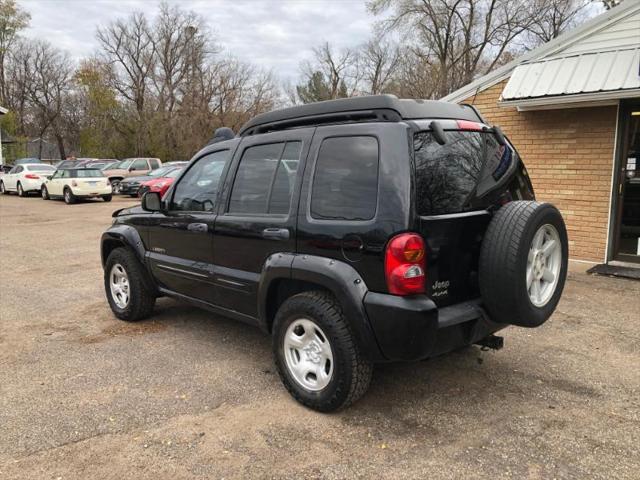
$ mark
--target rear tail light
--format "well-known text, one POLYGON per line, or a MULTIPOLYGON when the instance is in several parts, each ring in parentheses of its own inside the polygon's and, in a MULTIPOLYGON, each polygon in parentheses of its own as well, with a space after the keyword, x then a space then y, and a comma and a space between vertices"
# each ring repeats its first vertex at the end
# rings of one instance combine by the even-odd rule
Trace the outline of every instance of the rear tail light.
POLYGON ((389 292, 396 295, 409 295, 422 293, 426 293, 426 283, 425 264, 426 256, 424 240, 420 235, 413 233, 404 233, 396 236, 391 239, 387 246, 385 254, 385 273, 387 285, 389 292))
POLYGON ((78 185, 76 181, 74 180, 72 180, 71 184, 73 187, 77 187, 78 185))
POLYGON ((30 179, 40 179, 40 177, 38 175, 29 173, 31 174, 25 174, 25 178, 30 179))

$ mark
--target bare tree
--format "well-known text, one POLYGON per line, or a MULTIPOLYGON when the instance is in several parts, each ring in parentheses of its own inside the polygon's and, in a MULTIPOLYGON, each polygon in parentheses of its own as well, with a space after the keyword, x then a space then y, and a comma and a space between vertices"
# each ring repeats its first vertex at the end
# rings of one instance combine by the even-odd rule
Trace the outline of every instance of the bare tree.
POLYGON ((533 3, 520 0, 372 0, 368 5, 373 14, 380 14, 388 10, 392 11, 390 17, 382 23, 385 30, 398 30, 411 33, 417 39, 413 50, 423 61, 433 66, 433 73, 438 75, 437 96, 442 96, 469 82, 478 75, 486 73, 498 65, 506 51, 511 47, 514 40, 531 26, 536 13, 533 3))
MULTIPOLYGON (((27 95, 35 114, 34 119, 38 129, 39 136, 42 140, 46 132, 51 129, 59 148, 61 158, 65 158, 66 154, 61 118, 63 110, 70 87, 73 69, 68 54, 56 49, 46 41, 35 41, 29 43, 23 60, 24 68, 24 74, 30 79, 24 82, 27 95)), ((40 150, 42 147, 42 142, 40 142, 40 150)))
POLYGON ((27 27, 30 19, 30 15, 18 7, 15 0, 0 0, 0 101, 4 104, 7 98, 5 68, 8 56, 18 37, 18 32, 27 27))
POLYGON ((336 53, 327 41, 320 46, 313 48, 313 60, 301 63, 302 83, 297 86, 297 95, 303 103, 347 97, 352 96, 357 92, 358 84, 360 77, 357 51, 353 49, 345 49, 336 53))
POLYGON ((545 43, 557 37, 567 30, 576 26, 582 19, 585 13, 586 7, 591 3, 590 0, 535 0, 537 14, 533 18, 531 24, 527 30, 530 38, 527 44, 527 50, 540 44, 545 43))
POLYGON ((388 93, 393 87, 394 75, 396 75, 401 63, 401 59, 400 48, 391 42, 386 40, 381 36, 377 36, 368 41, 362 48, 360 52, 360 63, 363 81, 366 85, 365 92, 369 94, 374 94, 388 93))

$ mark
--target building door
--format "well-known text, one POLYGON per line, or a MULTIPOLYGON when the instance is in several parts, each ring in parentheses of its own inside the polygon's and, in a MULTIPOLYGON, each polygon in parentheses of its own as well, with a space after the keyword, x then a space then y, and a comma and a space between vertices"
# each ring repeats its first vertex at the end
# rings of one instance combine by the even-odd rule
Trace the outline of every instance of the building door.
POLYGON ((614 235, 614 259, 623 261, 640 263, 640 100, 621 104, 621 112, 619 120, 618 159, 617 163, 616 216, 614 235))

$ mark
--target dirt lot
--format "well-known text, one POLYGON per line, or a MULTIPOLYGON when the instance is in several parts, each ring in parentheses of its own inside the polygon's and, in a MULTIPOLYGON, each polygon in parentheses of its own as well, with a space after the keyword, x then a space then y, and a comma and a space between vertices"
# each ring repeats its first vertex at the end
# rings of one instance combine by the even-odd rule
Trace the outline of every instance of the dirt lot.
POLYGON ((73 205, 3 196, 0 207, 0 478, 48 479, 319 478, 620 478, 637 479, 640 466, 640 282, 591 276, 573 270, 561 304, 550 322, 536 330, 511 328, 505 332, 505 348, 499 352, 483 352, 475 347, 428 362, 378 367, 368 396, 347 411, 329 415, 315 413, 295 404, 282 387, 272 365, 269 340, 258 331, 165 298, 158 302, 154 318, 135 325, 116 321, 104 299, 97 241, 114 209, 133 203, 128 199, 73 205))

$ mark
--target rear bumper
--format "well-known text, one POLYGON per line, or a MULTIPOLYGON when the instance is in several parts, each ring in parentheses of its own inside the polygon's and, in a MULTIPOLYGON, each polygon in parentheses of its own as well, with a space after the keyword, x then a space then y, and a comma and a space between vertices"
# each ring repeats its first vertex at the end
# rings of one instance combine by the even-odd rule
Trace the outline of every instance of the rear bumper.
POLYGON ((425 296, 405 297, 369 292, 364 297, 364 303, 368 318, 383 355, 390 361, 406 361, 419 360, 439 355, 476 342, 505 327, 505 325, 492 322, 478 300, 470 301, 439 309, 434 302, 425 296))
POLYGON ((79 197, 94 197, 107 195, 111 195, 112 191, 110 186, 96 186, 94 187, 85 187, 87 188, 79 187, 71 187, 72 192, 74 196, 79 197))

